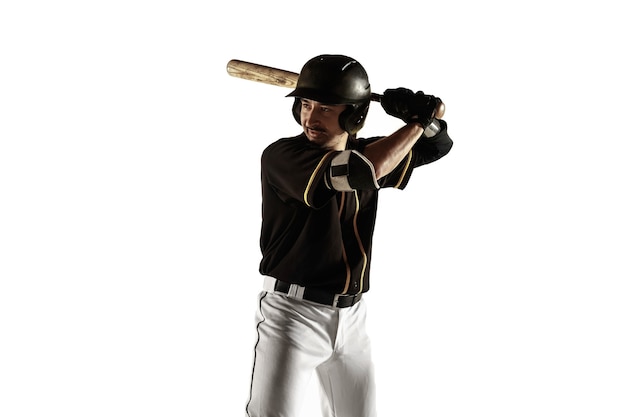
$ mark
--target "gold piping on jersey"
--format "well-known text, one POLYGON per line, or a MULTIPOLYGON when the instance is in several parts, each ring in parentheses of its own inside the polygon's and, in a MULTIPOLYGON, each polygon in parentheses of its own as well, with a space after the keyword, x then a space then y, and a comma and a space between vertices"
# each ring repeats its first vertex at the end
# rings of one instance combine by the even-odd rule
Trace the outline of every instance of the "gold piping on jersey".
MULTIPOLYGON (((360 209, 360 201, 358 196, 358 192, 354 190, 355 201, 356 201, 355 213, 353 217, 353 226, 355 237, 358 243, 363 259, 363 265, 360 277, 358 294, 362 292, 364 276, 367 267, 368 259, 358 231, 357 220, 360 209)), ((345 247, 342 242, 342 251, 347 270, 345 287, 341 294, 346 294, 350 288, 351 278, 351 271, 346 252, 345 247)), ((342 193, 341 209, 339 210, 340 216, 344 206, 345 193, 342 193)))
MULTIPOLYGON (((342 255, 346 269, 346 283, 342 292, 342 294, 346 294, 349 288, 351 280, 351 269, 348 260, 346 251, 345 246, 342 238, 342 255)), ((340 221, 340 219, 345 206, 345 192, 341 192, 341 198, 340 205, 338 211, 338 216, 340 221)))
POLYGON ((358 231, 357 224, 357 216, 359 212, 360 208, 360 201, 358 197, 358 194, 355 190, 356 204, 356 212, 354 217, 353 224, 354 229, 356 238, 358 242, 359 246, 363 259, 363 265, 360 278, 359 289, 358 293, 361 293, 363 288, 363 282, 366 269, 368 263, 368 259, 358 231))
POLYGON ((318 164, 310 177, 304 192, 304 200, 305 204, 309 207, 312 207, 310 203, 309 202, 309 196, 310 188, 312 184, 314 179, 317 175, 324 163, 334 152, 335 151, 330 151, 322 158, 318 164))
POLYGON ((395 188, 399 188, 403 181, 410 166, 411 160, 412 162, 412 148, 409 152, 407 161, 401 175, 399 180, 394 187, 395 188))

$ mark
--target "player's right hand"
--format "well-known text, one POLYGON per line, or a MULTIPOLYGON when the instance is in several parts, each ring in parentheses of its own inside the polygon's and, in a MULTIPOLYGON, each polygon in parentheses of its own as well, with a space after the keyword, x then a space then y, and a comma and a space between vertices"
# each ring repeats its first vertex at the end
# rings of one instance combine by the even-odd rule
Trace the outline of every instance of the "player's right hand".
POLYGON ((438 108, 441 103, 440 99, 431 95, 425 95, 421 90, 415 93, 411 90, 406 88, 398 88, 394 89, 387 89, 381 97, 381 104, 384 110, 390 115, 401 119, 406 123, 419 123, 425 128, 431 124, 438 108))

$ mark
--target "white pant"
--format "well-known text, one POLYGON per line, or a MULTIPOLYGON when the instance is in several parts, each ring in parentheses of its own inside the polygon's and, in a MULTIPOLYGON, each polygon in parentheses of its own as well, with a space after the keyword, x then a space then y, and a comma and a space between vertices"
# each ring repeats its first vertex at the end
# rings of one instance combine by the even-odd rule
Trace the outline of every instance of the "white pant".
POLYGON ((250 417, 297 417, 311 377, 315 371, 319 379, 323 416, 328 417, 375 417, 375 385, 369 337, 366 332, 366 307, 363 300, 349 308, 334 308, 306 301, 296 300, 281 294, 265 292, 259 294, 257 316, 258 341, 256 345, 250 397, 246 413, 250 417))

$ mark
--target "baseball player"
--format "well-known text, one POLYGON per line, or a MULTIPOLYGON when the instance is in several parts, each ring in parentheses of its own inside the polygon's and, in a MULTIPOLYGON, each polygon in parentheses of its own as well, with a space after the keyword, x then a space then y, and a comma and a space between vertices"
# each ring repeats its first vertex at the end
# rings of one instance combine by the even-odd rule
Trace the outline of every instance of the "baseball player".
POLYGON ((387 113, 404 121, 405 125, 388 136, 365 139, 356 137, 367 116, 371 95, 367 73, 358 61, 344 55, 319 55, 303 65, 295 90, 287 95, 294 98, 293 115, 304 131, 296 136, 277 140, 265 149, 261 159, 262 212, 260 273, 264 276, 263 290, 258 296, 257 323, 258 340, 255 347, 250 396, 246 407, 247 417, 296 417, 311 376, 318 375, 323 415, 341 417, 375 417, 375 387, 369 340, 365 327, 366 307, 363 296, 369 289, 372 244, 379 189, 384 188, 405 189, 414 168, 438 160, 450 151, 452 142, 448 135, 446 121, 434 118, 441 101, 436 97, 402 88, 385 90, 380 102, 387 113))

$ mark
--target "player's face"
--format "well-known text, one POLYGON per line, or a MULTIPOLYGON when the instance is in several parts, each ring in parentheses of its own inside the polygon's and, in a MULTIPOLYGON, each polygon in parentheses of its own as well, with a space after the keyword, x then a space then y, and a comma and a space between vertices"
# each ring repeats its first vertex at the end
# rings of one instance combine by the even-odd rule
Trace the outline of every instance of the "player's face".
POLYGON ((346 109, 347 105, 330 105, 307 99, 301 99, 301 124, 308 139, 312 142, 325 148, 339 150, 344 150, 347 143, 348 133, 342 129, 339 123, 339 115, 346 109))

